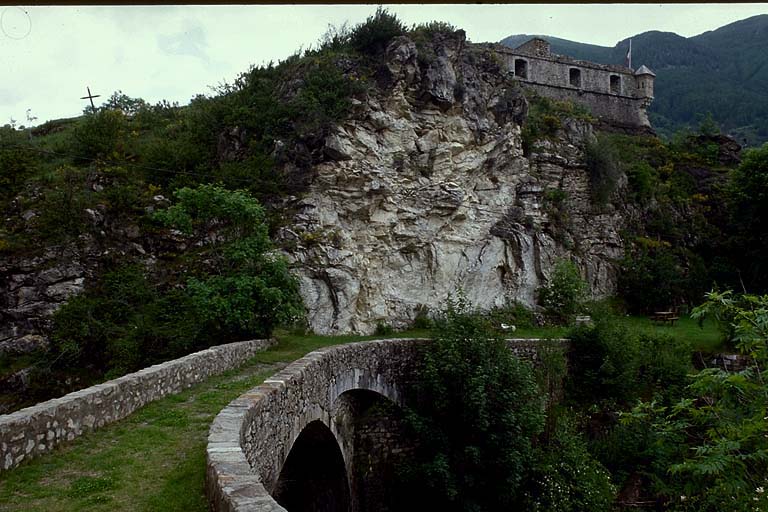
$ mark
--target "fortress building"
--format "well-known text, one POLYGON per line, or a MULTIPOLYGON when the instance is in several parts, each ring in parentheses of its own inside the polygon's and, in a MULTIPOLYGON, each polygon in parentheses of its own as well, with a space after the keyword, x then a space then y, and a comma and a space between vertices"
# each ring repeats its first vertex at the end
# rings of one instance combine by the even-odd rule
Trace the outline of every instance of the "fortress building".
POLYGON ((549 42, 539 38, 534 38, 514 49, 499 46, 495 48, 509 71, 524 87, 532 89, 542 96, 560 100, 569 100, 587 107, 599 121, 621 128, 651 128, 646 110, 652 101, 655 74, 643 64, 637 71, 625 66, 598 64, 552 53, 549 42))

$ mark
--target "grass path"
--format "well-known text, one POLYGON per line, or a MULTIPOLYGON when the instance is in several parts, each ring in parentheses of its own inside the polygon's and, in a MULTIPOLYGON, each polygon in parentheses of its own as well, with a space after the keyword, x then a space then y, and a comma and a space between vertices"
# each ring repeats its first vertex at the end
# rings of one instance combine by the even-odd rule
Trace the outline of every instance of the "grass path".
MULTIPOLYGON (((341 336, 333 337, 284 335, 277 346, 259 354, 240 368, 209 379, 177 395, 172 395, 148 405, 125 419, 106 428, 90 433, 51 453, 29 461, 11 471, 0 473, 0 511, 81 512, 208 511, 204 494, 205 448, 209 426, 216 414, 232 400, 294 360, 322 346, 380 337, 341 336)), ((718 334, 712 325, 702 331, 691 319, 683 319, 674 327, 657 327, 645 318, 626 317, 625 321, 634 329, 659 331, 691 340, 694 346, 702 348, 715 345, 718 334)), ((566 329, 557 328, 518 329, 515 337, 561 337, 566 329)), ((407 331, 389 337, 428 337, 429 331, 407 331)))

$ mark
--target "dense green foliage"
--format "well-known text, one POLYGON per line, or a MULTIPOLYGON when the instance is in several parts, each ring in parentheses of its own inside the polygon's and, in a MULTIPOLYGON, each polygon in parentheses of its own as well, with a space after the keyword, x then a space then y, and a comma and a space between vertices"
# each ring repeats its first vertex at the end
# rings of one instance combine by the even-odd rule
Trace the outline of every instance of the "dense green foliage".
POLYGON ((555 263, 547 285, 539 289, 539 302, 549 319, 558 323, 570 323, 583 306, 587 296, 588 286, 581 276, 579 269, 573 262, 566 260, 561 260, 555 263))
MULTIPOLYGON (((750 145, 760 145, 768 140, 768 125, 764 122, 768 115, 768 96, 763 85, 768 79, 768 73, 763 49, 768 28, 768 15, 759 15, 689 38, 666 32, 650 31, 632 37, 632 63, 635 68, 642 64, 649 66, 657 75, 655 83, 655 97, 650 109, 651 121, 656 130, 667 138, 684 127, 693 128, 698 124, 698 116, 705 109, 711 112, 718 124, 740 141, 746 140, 750 145)), ((629 43, 627 39, 619 42, 612 48, 574 42, 549 36, 541 36, 550 41, 554 53, 571 56, 578 59, 607 64, 623 64, 629 43)), ((504 39, 501 43, 515 48, 534 36, 514 35, 504 39)))
POLYGON ((677 401, 669 405, 655 401, 641 402, 624 420, 630 429, 647 431, 637 450, 647 456, 639 468, 653 475, 655 491, 666 496, 669 510, 692 511, 745 511, 763 510, 768 504, 765 492, 768 470, 768 385, 762 373, 768 358, 768 296, 746 296, 736 301, 730 292, 721 293, 711 292, 705 304, 694 312, 700 316, 714 314, 721 318, 730 318, 737 348, 746 356, 748 364, 745 370, 729 371, 719 368, 708 368, 696 373, 677 401))
POLYGON ((137 266, 123 267, 105 274, 98 284, 65 304, 55 315, 50 357, 54 369, 86 368, 96 376, 106 371, 107 376, 120 374, 221 342, 269 336, 276 324, 291 322, 303 313, 296 280, 290 274, 284 260, 272 254, 262 207, 244 191, 229 191, 216 186, 202 185, 196 188, 182 188, 176 194, 178 201, 171 207, 154 215, 158 221, 177 228, 186 235, 190 245, 199 248, 186 255, 188 276, 182 283, 164 283, 156 277, 151 282, 145 270, 137 266))
POLYGON ((768 143, 761 148, 747 151, 740 166, 731 174, 728 186, 728 198, 730 221, 732 227, 733 245, 739 250, 735 252, 736 265, 740 268, 744 279, 750 286, 749 291, 768 291, 768 267, 765 256, 768 252, 768 181, 768 143))
POLYGON ((566 415, 559 419, 550 438, 536 449, 533 464, 525 490, 524 510, 535 512, 608 512, 614 509, 613 505, 616 491, 608 472, 588 451, 586 443, 574 424, 566 415))
POLYGON ((421 506, 454 511, 506 510, 521 499, 523 481, 533 456, 532 440, 543 428, 544 416, 543 403, 530 367, 513 356, 502 339, 495 336, 482 317, 470 314, 464 301, 460 299, 450 303, 438 326, 436 338, 425 354, 425 367, 420 384, 421 402, 410 412, 408 420, 419 438, 419 447, 406 481, 416 486, 408 499, 416 499, 421 506))
POLYGON ((570 332, 571 350, 569 357, 569 377, 567 389, 568 399, 576 403, 587 404, 624 405, 642 396, 650 396, 655 393, 671 393, 685 384, 688 372, 692 369, 691 348, 688 343, 674 338, 646 333, 638 333, 612 317, 600 318, 593 326, 581 326, 570 332))
POLYGON ((609 177, 617 172, 627 176, 627 185, 621 194, 611 193, 614 206, 629 205, 642 215, 628 225, 623 235, 626 245, 625 255, 620 262, 619 291, 631 312, 644 313, 680 306, 689 308, 701 301, 705 292, 713 286, 740 288, 743 282, 758 292, 764 290, 768 279, 758 254, 764 251, 765 230, 761 223, 764 187, 760 180, 766 175, 768 151, 761 149, 747 151, 741 164, 727 140, 715 133, 715 129, 704 120, 698 133, 680 133, 668 144, 652 137, 632 137, 618 134, 598 133, 597 141, 586 149, 599 155, 597 171, 592 171, 593 191, 598 195, 615 187, 615 180, 609 177))

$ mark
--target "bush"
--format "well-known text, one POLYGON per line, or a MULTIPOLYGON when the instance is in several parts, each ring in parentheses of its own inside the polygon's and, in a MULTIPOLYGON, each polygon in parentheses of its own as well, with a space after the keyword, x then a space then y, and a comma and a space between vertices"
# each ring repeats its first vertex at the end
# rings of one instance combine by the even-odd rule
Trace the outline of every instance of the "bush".
POLYGON ((616 149, 609 140, 599 137, 594 141, 590 142, 586 145, 585 152, 585 157, 587 168, 589 172, 592 197, 594 202, 599 205, 603 205, 607 204, 617 187, 622 171, 619 162, 619 156, 616 149))
POLYGON ((128 122, 121 110, 99 110, 87 114, 83 120, 73 129, 73 145, 72 150, 77 157, 106 160, 113 159, 122 159, 127 149, 127 142, 128 122))
POLYGON ((570 377, 566 389, 568 398, 576 403, 590 405, 600 402, 610 404, 625 403, 639 396, 642 386, 638 380, 641 363, 640 359, 641 349, 637 336, 631 333, 627 327, 618 321, 607 319, 601 319, 592 326, 581 326, 573 330, 569 335, 571 342, 571 349, 568 359, 570 364, 569 371, 570 377))
POLYGON ((135 266, 127 266, 105 274, 99 282, 85 293, 71 299, 55 313, 53 320, 53 331, 51 353, 56 368, 88 368, 96 375, 116 376, 168 358, 180 355, 193 344, 195 337, 194 318, 187 315, 188 307, 182 297, 176 296, 163 297, 150 283, 140 268, 135 266))
POLYGON ((434 327, 434 323, 432 319, 429 314, 429 310, 428 306, 422 304, 418 306, 412 327, 415 329, 431 329, 434 327))
POLYGON ((737 347, 750 363, 744 371, 731 372, 716 368, 707 368, 694 376, 683 397, 671 407, 657 407, 652 403, 639 404, 630 417, 639 421, 651 421, 659 437, 659 444, 668 448, 684 443, 688 449, 676 451, 677 459, 668 462, 666 471, 674 476, 678 485, 674 492, 675 510, 706 511, 732 510, 742 512, 767 509, 768 499, 765 492, 768 470, 768 438, 766 434, 766 400, 768 385, 762 373, 768 360, 768 296, 745 295, 736 300, 731 292, 710 292, 705 303, 693 311, 696 318, 714 314, 722 317, 730 317, 737 347), (677 499, 681 495, 689 496, 685 501, 677 499))
POLYGON ((638 238, 620 262, 620 269, 618 285, 619 292, 624 299, 629 310, 638 313, 646 313, 670 308, 685 298, 687 285, 681 260, 668 243, 642 238, 638 238))
POLYGON ((547 285, 539 289, 539 303, 543 307, 548 318, 557 323, 569 323, 582 307, 587 294, 588 288, 585 282, 581 277, 578 267, 572 262, 565 260, 560 260, 555 265, 547 285))
POLYGON ((114 376, 215 344, 270 335, 276 324, 290 322, 303 315, 297 280, 289 273, 285 260, 272 253, 261 206, 244 191, 228 191, 214 186, 205 185, 192 189, 181 189, 176 194, 178 202, 166 210, 156 214, 155 218, 186 233, 196 251, 186 255, 188 266, 183 270, 195 275, 186 279, 185 287, 171 287, 161 283, 151 283, 140 266, 126 266, 106 273, 96 285, 68 302, 55 314, 51 356, 58 368, 87 367, 96 375, 114 376))
POLYGON ((514 506, 521 498, 521 485, 533 454, 532 438, 542 430, 544 421, 543 400, 537 388, 530 365, 515 358, 502 339, 495 336, 481 316, 470 312, 462 298, 456 301, 450 301, 444 316, 438 323, 438 335, 425 352, 425 365, 419 384, 419 399, 416 407, 407 413, 408 421, 418 435, 418 446, 413 465, 406 470, 406 480, 411 486, 420 507, 453 511, 466 510, 503 510, 514 506))
POLYGON ((214 185, 201 185, 195 188, 183 188, 176 192, 177 203, 165 210, 155 214, 155 218, 166 225, 177 228, 189 236, 192 246, 201 245, 199 259, 207 262, 207 268, 198 276, 189 279, 187 283, 193 306, 206 337, 211 340, 269 336, 273 328, 280 323, 292 323, 303 314, 298 282, 289 272, 286 261, 272 252, 272 244, 269 238, 263 209, 255 199, 244 190, 230 191, 214 185))
POLYGON ((10 125, 0 127, 0 199, 7 200, 17 194, 26 178, 31 172, 37 163, 37 159, 29 140, 22 131, 15 130, 10 125))
POLYGON ((354 48, 363 53, 373 55, 383 52, 390 40, 397 36, 403 35, 406 31, 405 27, 396 15, 392 14, 386 9, 379 6, 374 14, 368 17, 366 21, 353 29, 350 37, 350 41, 354 48))
POLYGON ((678 397, 689 380, 688 376, 693 370, 692 358, 693 352, 691 344, 687 341, 660 334, 640 333, 638 340, 640 346, 642 366, 641 371, 641 381, 647 386, 646 395, 650 392, 659 393, 666 397, 678 397))
POLYGON ((537 448, 536 460, 526 486, 526 497, 525 510, 536 512, 555 512, 612 511, 615 492, 608 471, 590 455, 585 442, 575 429, 573 423, 564 417, 558 421, 552 437, 546 445, 537 448))

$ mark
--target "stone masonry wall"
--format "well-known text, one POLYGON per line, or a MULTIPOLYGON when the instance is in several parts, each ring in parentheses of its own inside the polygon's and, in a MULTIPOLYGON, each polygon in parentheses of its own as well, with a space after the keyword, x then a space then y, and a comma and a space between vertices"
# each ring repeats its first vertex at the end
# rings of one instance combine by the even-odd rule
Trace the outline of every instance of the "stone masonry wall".
MULTIPOLYGON (((295 362, 257 387, 240 396, 223 409, 213 422, 208 438, 207 457, 206 492, 213 511, 220 512, 286 512, 270 495, 278 480, 281 468, 298 436, 309 423, 319 420, 329 427, 339 443, 348 470, 357 455, 353 451, 354 441, 338 418, 338 408, 346 392, 358 389, 374 391, 401 406, 409 395, 418 377, 418 366, 421 360, 420 353, 429 341, 424 339, 398 339, 370 341, 330 347, 314 352, 295 362)), ((538 348, 547 342, 540 340, 508 340, 510 348, 518 357, 537 363, 538 348)), ((561 345, 565 340, 552 340, 561 345)))
POLYGON ((540 95, 559 100, 568 100, 587 106, 594 115, 603 121, 638 127, 651 127, 646 111, 652 98, 646 97, 646 92, 638 88, 637 78, 630 69, 619 66, 603 65, 542 52, 522 52, 522 47, 515 50, 504 49, 496 47, 495 51, 504 62, 507 69, 514 74, 515 60, 521 59, 527 62, 527 77, 516 77, 524 87, 536 90, 540 95), (570 84, 570 69, 578 69, 580 73, 580 83, 578 87, 570 84), (611 76, 618 77, 620 84, 618 92, 611 92, 611 76))
POLYGON ((538 84, 523 82, 524 87, 534 90, 542 96, 562 101, 569 101, 587 106, 592 115, 602 121, 638 127, 649 127, 650 123, 646 110, 649 100, 641 98, 634 98, 623 96, 611 95, 607 93, 588 91, 572 88, 538 84))
POLYGON ((177 393, 209 377, 240 365, 255 354, 273 344, 275 340, 252 340, 216 346, 181 358, 149 367, 134 373, 8 414, 0 416, 0 469, 5 470, 16 466, 25 460, 49 451, 59 444, 71 440, 85 433, 124 418, 142 406, 167 395, 177 393))

